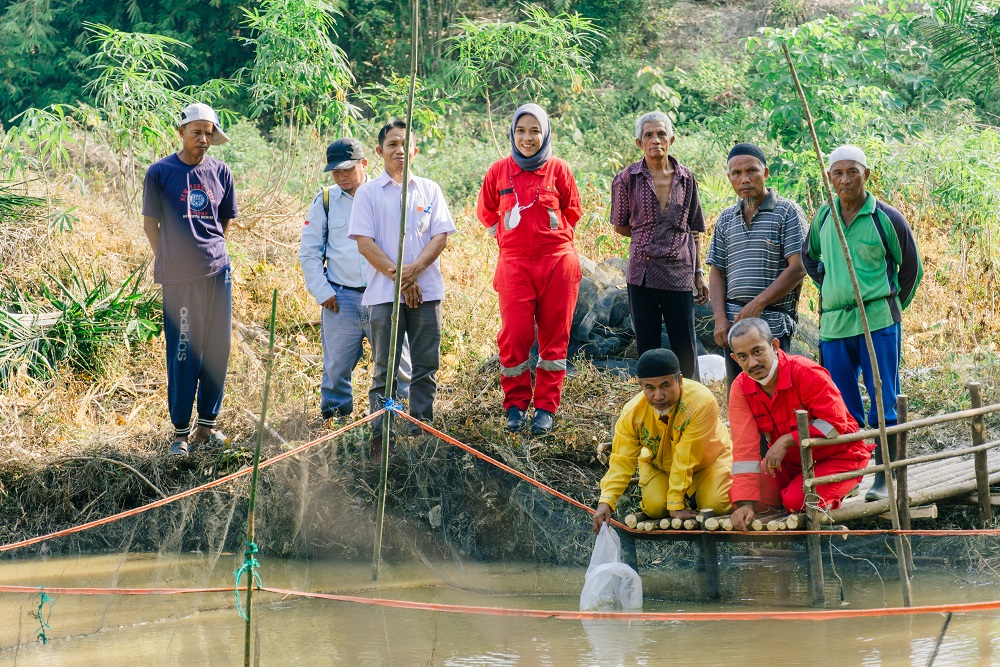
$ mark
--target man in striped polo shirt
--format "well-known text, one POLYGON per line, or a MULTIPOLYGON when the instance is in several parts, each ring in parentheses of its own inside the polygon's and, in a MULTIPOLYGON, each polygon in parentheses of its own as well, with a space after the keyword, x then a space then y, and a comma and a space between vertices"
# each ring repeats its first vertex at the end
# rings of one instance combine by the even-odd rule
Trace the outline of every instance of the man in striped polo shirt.
MULTIPOLYGON (((866 184, 871 174, 865 153, 857 146, 845 145, 834 150, 829 157, 828 175, 837 195, 836 200, 870 328, 879 373, 886 426, 897 424, 896 402, 900 387, 899 368, 901 357, 901 313, 910 305, 923 274, 923 267, 912 230, 902 214, 867 191, 866 184)), ((819 333, 823 365, 828 369, 854 419, 862 426, 866 423, 859 378, 862 373, 870 402, 866 424, 875 429, 878 423, 871 364, 846 259, 827 204, 817 212, 802 250, 804 266, 821 290, 822 313, 819 333)), ((880 471, 866 495, 867 501, 887 498, 886 480, 880 471)), ((887 442, 891 460, 897 457, 896 435, 889 435, 887 442)), ((881 446, 875 449, 876 462, 881 464, 881 446)))
POLYGON ((732 148, 728 156, 727 175, 739 200, 721 213, 713 232, 705 263, 711 266, 709 279, 711 300, 715 323, 714 336, 717 344, 726 351, 727 383, 730 388, 741 371, 739 364, 732 358, 727 339, 732 324, 749 318, 761 318, 768 324, 781 349, 787 352, 796 329, 798 299, 801 283, 806 274, 800 254, 805 226, 804 214, 794 202, 780 196, 765 184, 769 175, 764 151, 752 143, 741 143, 732 148))

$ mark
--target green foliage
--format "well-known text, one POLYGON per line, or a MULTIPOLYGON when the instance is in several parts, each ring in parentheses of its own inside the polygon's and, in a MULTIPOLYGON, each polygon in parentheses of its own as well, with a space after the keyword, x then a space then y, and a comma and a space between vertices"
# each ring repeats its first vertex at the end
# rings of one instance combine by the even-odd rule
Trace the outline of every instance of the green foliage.
POLYGON ((18 185, 0 180, 0 220, 5 224, 9 224, 36 216, 40 208, 44 206, 45 199, 22 194, 16 191, 18 185))
POLYGON ((55 211, 47 216, 49 229, 61 234, 74 229, 74 225, 79 222, 79 218, 73 213, 77 206, 73 206, 63 211, 55 211))
MULTIPOLYGON (((441 87, 428 87, 423 79, 417 77, 414 84, 413 126, 419 132, 431 137, 442 138, 445 129, 444 122, 455 106, 441 87)), ((385 120, 392 118, 405 118, 407 109, 409 78, 392 73, 383 80, 363 86, 358 96, 375 119, 385 120)))
POLYGON ((567 83, 574 94, 582 94, 593 81, 593 75, 589 68, 598 45, 604 37, 591 20, 575 13, 550 14, 541 7, 524 3, 521 7, 522 20, 503 22, 462 18, 455 25, 459 32, 449 40, 451 44, 447 54, 454 58, 452 76, 469 98, 483 97, 491 104, 490 91, 494 91, 493 99, 505 108, 536 95, 560 83, 567 83))
POLYGON ((113 287, 103 273, 97 274, 92 267, 88 274, 67 262, 65 279, 47 272, 48 280, 39 286, 39 296, 31 296, 12 283, 0 291, 0 303, 6 304, 0 310, 0 388, 6 388, 19 372, 38 380, 50 380, 64 363, 74 371, 97 375, 102 369, 112 351, 122 347, 128 350, 136 343, 148 341, 159 334, 161 326, 158 320, 160 310, 155 294, 144 283, 145 265, 136 270, 119 287, 113 287))
POLYGON ((1000 84, 1000 6, 967 0, 934 0, 931 4, 933 10, 931 15, 920 17, 917 23, 920 32, 926 36, 928 43, 952 78, 947 85, 956 91, 970 94, 981 100, 995 92, 1000 84))
POLYGON ((242 37, 240 41, 254 48, 254 65, 243 71, 249 76, 250 110, 253 115, 272 113, 276 122, 314 123, 321 127, 346 126, 349 120, 357 116, 357 110, 346 101, 346 89, 354 80, 343 50, 333 42, 336 7, 326 0, 264 0, 260 8, 244 9, 244 26, 254 33, 252 37, 242 37))
POLYGON ((15 118, 21 122, 9 130, 0 140, 0 167, 4 168, 7 180, 12 180, 19 175, 24 175, 30 170, 44 175, 46 166, 58 170, 66 167, 70 161, 66 145, 71 142, 71 134, 77 125, 75 116, 79 111, 75 106, 64 104, 55 104, 46 109, 29 109, 15 118))

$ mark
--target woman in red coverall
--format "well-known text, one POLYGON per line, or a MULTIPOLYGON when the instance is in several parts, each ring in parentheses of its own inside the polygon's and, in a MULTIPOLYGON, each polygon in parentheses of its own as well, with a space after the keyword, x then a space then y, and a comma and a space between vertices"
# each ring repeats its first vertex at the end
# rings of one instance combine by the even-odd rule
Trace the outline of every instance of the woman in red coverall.
POLYGON ((550 430, 561 398, 572 319, 578 295, 581 271, 573 241, 575 225, 582 213, 579 193, 572 173, 564 160, 552 156, 550 124, 546 112, 536 104, 525 104, 515 111, 510 134, 513 154, 494 163, 487 172, 478 200, 478 217, 496 238, 501 253, 493 282, 499 297, 501 327, 497 338, 508 430, 515 431, 524 427, 527 409, 533 400, 535 409, 531 422, 532 433, 539 434, 550 430), (537 336, 539 352, 534 389, 528 363, 530 350, 537 336))

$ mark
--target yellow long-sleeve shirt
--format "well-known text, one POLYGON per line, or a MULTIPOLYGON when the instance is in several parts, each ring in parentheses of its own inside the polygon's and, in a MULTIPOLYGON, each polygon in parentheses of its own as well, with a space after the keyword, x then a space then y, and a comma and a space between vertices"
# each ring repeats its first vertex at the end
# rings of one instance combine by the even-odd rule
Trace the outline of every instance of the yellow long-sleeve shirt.
POLYGON ((686 508, 684 497, 689 494, 694 473, 707 467, 722 456, 732 457, 732 445, 729 433, 720 419, 718 403, 710 390, 694 380, 683 379, 681 395, 676 406, 660 419, 641 392, 625 405, 616 425, 608 471, 602 479, 600 502, 607 503, 614 509, 636 469, 642 447, 648 448, 652 454, 650 464, 668 473, 669 477, 667 500, 667 510, 681 510, 686 508))

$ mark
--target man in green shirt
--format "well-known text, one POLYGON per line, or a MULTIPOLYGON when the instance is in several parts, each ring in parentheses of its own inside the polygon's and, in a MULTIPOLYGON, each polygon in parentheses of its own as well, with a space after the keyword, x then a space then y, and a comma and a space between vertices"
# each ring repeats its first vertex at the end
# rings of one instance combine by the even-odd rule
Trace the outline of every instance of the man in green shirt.
MULTIPOLYGON (((913 233, 902 214, 867 191, 865 186, 871 174, 864 152, 858 147, 847 145, 835 149, 829 157, 828 174, 837 195, 836 204, 845 225, 845 233, 871 331, 882 387, 882 397, 887 425, 897 424, 896 399, 899 390, 899 368, 901 353, 901 312, 909 306, 923 274, 923 269, 913 233)), ((802 249, 803 266, 820 288, 822 306, 820 332, 822 361, 842 395, 850 413, 862 427, 866 422, 858 380, 861 373, 870 399, 874 393, 873 377, 860 317, 846 263, 829 206, 825 204, 816 214, 802 249)), ((887 496, 884 476, 879 472, 866 500, 877 500, 887 496)), ((870 428, 877 427, 877 408, 872 399, 867 421, 870 428)), ((890 434, 888 443, 891 457, 896 458, 896 437, 890 434)), ((876 448, 876 462, 881 463, 880 448, 876 448)))

